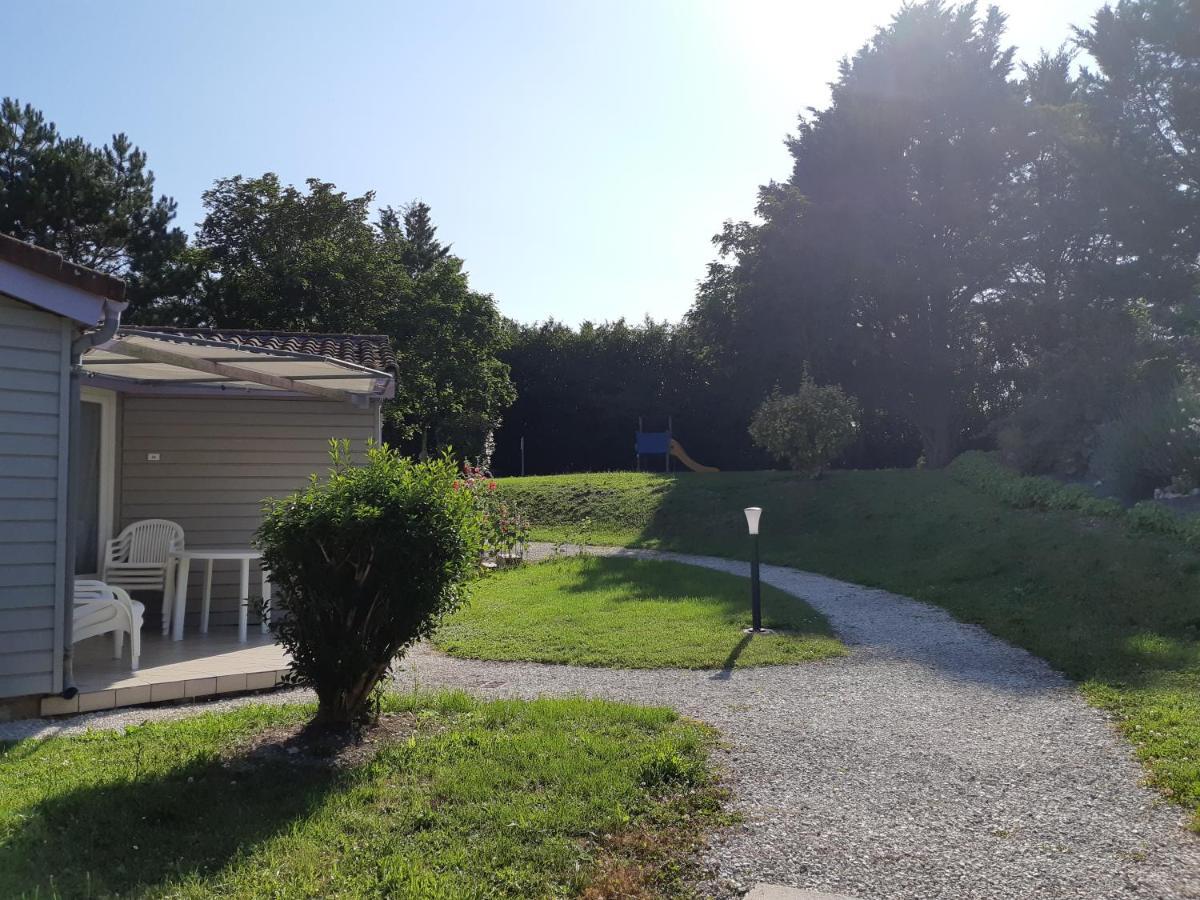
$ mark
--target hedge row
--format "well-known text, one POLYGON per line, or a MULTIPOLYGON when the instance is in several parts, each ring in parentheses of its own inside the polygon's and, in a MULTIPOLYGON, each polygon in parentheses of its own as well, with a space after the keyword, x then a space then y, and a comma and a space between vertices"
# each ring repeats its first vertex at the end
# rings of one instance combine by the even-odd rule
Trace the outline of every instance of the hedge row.
POLYGON ((1200 515, 1180 516, 1161 504, 1150 501, 1142 501, 1129 508, 1112 499, 1097 497, 1081 485, 1061 483, 1049 477, 1022 475, 1002 465, 997 454, 980 451, 967 451, 954 460, 948 470, 957 481, 980 491, 1010 507, 1023 509, 1076 511, 1086 516, 1108 518, 1121 521, 1130 532, 1164 535, 1179 539, 1196 549, 1200 549, 1200 515))

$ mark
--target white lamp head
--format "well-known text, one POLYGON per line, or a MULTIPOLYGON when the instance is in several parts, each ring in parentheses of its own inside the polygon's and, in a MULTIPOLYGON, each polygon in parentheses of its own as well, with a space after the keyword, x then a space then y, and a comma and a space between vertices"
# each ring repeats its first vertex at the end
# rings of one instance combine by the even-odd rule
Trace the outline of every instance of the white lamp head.
POLYGON ((759 507, 749 507, 744 510, 750 536, 759 534, 759 521, 763 510, 759 507))

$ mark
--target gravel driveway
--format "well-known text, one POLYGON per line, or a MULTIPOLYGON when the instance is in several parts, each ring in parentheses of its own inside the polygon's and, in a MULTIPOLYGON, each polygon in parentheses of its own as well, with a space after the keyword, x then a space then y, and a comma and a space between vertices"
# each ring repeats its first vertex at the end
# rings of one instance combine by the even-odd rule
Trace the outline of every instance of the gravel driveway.
MULTIPOLYGON (((586 695, 673 706, 720 729, 726 741, 722 754, 743 824, 716 837, 706 855, 719 876, 711 886, 713 896, 736 896, 758 880, 834 892, 861 898, 1022 898, 1200 898, 1200 838, 1185 829, 1187 815, 1140 784, 1145 773, 1103 713, 1085 704, 1074 688, 1045 663, 933 608, 902 597, 782 567, 763 566, 764 581, 803 598, 825 614, 853 652, 846 658, 717 673, 672 670, 630 671, 450 659, 423 647, 411 654, 397 678, 402 687, 460 687, 488 696, 586 695)), ((62 720, 0 723, 0 739, 110 727, 244 702, 232 700, 210 705, 99 713, 62 720)), ((745 575, 746 566, 726 560, 655 552, 596 549, 590 552, 671 560, 745 575)), ((276 703, 298 696, 283 694, 270 697, 276 703)))
MULTIPOLYGON (((423 648, 411 657, 398 679, 405 685, 460 686, 479 694, 499 696, 578 694, 669 705, 718 727, 726 738, 725 763, 744 824, 715 839, 707 855, 721 876, 713 892, 735 896, 758 880, 831 891, 869 900, 880 898, 1200 898, 1200 838, 1185 829, 1187 815, 1140 784, 1145 773, 1103 713, 1087 705, 1073 687, 1044 662, 934 608, 905 598, 782 567, 763 566, 763 581, 803 598, 826 615, 853 652, 847 657, 794 666, 763 667, 719 673, 671 670, 631 671, 451 659, 423 648)), ((745 574, 745 563, 668 553, 598 550, 606 555, 637 555, 745 574)))

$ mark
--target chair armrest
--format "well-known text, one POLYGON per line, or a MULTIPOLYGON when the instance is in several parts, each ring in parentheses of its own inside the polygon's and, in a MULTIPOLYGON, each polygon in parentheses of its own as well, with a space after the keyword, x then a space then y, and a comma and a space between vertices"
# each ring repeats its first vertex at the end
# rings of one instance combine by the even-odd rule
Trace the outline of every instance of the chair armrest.
POLYGON ((128 539, 116 538, 106 542, 105 559, 105 566, 119 562, 127 555, 129 547, 128 539))

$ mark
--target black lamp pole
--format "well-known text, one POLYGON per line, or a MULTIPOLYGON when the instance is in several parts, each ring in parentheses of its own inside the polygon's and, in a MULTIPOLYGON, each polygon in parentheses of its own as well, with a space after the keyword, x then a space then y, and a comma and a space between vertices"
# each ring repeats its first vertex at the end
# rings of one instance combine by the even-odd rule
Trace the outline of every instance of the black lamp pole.
POLYGON ((759 536, 756 531, 752 537, 753 545, 751 569, 752 593, 752 624, 753 632, 762 632, 761 607, 760 569, 759 558, 759 536))

